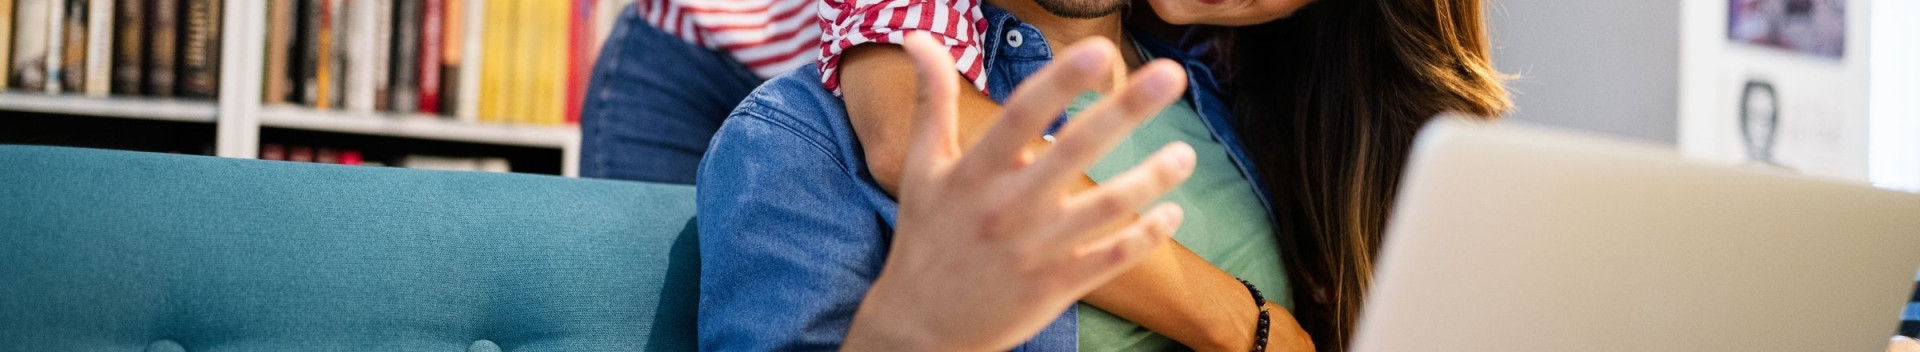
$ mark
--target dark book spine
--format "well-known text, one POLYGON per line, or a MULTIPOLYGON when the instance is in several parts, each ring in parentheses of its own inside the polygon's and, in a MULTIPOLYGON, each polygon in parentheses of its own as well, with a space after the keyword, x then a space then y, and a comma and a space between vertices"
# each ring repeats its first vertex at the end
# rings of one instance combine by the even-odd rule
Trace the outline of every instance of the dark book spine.
POLYGON ((300 103, 312 106, 317 104, 320 91, 318 80, 319 74, 320 41, 322 21, 326 5, 320 0, 301 0, 299 19, 301 24, 297 38, 299 50, 296 55, 298 64, 296 71, 295 88, 300 103))
POLYGON ((87 35, 88 29, 90 4, 88 0, 64 0, 65 12, 63 37, 56 40, 63 40, 63 51, 60 55, 63 69, 60 75, 64 89, 68 91, 82 91, 85 86, 87 35))
POLYGON ((400 113, 412 113, 417 111, 418 95, 417 89, 420 40, 421 19, 423 0, 398 0, 394 24, 391 63, 392 104, 393 111, 400 113))
POLYGON ((145 88, 148 95, 164 97, 173 96, 175 92, 177 54, 179 17, 181 8, 179 0, 152 0, 148 9, 149 17, 147 23, 148 43, 145 88))
POLYGON ((115 48, 111 88, 114 94, 136 95, 141 93, 145 48, 144 43, 146 4, 149 0, 118 0, 116 6, 114 44, 115 48))
POLYGON ((212 98, 217 94, 218 84, 219 41, 221 0, 187 0, 187 6, 184 17, 180 58, 179 95, 198 98, 212 98))
POLYGON ((440 101, 442 74, 440 70, 441 58, 441 47, 444 43, 443 26, 445 5, 444 0, 423 0, 423 16, 418 30, 420 34, 418 54, 418 112, 426 114, 439 114, 441 110, 440 101))

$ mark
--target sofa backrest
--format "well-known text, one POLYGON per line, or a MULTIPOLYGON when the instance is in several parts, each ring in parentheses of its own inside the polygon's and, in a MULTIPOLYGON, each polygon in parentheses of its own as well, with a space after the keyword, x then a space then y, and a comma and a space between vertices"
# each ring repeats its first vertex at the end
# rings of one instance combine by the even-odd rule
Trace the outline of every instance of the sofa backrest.
POLYGON ((693 349, 699 251, 691 230, 694 194, 691 187, 537 176, 358 167, 50 147, 0 146, 0 351, 612 351, 693 349))

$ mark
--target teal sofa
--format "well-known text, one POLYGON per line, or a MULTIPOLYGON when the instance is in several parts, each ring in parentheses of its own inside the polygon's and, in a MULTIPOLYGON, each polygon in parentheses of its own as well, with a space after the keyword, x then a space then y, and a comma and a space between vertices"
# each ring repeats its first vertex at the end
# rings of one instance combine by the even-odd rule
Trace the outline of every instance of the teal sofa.
POLYGON ((697 307, 698 251, 692 228, 694 193, 690 187, 524 175, 406 170, 50 147, 0 146, 0 351, 614 351, 694 349, 694 320, 697 307))

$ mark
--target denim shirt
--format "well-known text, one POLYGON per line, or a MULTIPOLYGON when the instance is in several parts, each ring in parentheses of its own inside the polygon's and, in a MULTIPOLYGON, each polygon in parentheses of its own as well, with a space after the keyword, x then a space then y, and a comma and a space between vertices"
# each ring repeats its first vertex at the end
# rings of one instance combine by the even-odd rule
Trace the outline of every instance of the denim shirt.
MULTIPOLYGON (((882 267, 888 251, 897 209, 895 202, 873 179, 841 99, 820 87, 815 66, 809 65, 766 82, 737 107, 715 136, 697 175, 701 276, 698 332, 702 351, 833 350, 839 346, 864 295, 882 267)), ((982 6, 989 32, 984 41, 990 98, 1002 102, 1019 83, 1051 60, 1053 51, 1038 29, 993 6, 982 6)), ((1139 37, 1137 41, 1152 55, 1182 62, 1190 75, 1188 99, 1249 180, 1260 180, 1251 173, 1237 135, 1229 128, 1228 111, 1218 96, 1218 87, 1204 63, 1188 59, 1182 51, 1139 37)), ((1077 348, 1076 311, 1070 308, 1035 337, 1015 351, 1073 351, 1077 348)), ((1256 181, 1254 187, 1266 207, 1265 188, 1256 181)))

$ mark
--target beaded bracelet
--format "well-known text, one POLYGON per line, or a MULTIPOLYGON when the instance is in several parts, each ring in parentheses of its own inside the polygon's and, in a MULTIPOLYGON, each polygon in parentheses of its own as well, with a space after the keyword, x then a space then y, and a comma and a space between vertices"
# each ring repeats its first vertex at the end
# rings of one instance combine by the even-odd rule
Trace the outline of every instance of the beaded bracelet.
POLYGON ((1268 334, 1270 326, 1270 312, 1262 293, 1253 284, 1248 281, 1243 279, 1238 280, 1247 288, 1259 310, 1258 319, 1256 327, 1256 338, 1254 346, 1251 349, 1252 352, 1265 352, 1268 341, 1268 334))

